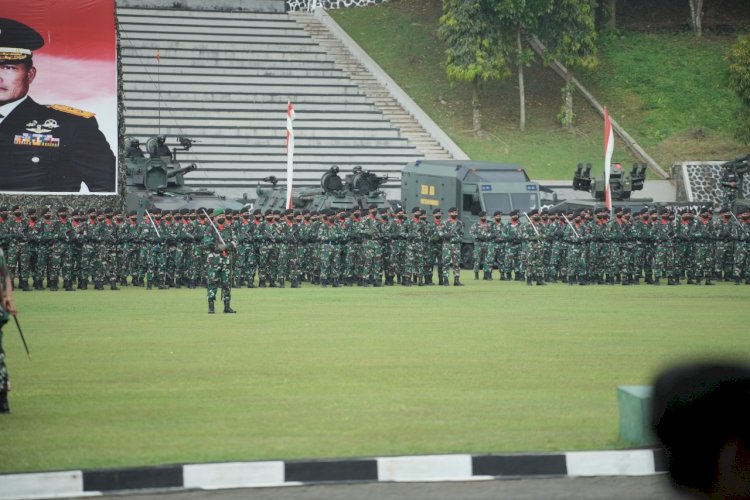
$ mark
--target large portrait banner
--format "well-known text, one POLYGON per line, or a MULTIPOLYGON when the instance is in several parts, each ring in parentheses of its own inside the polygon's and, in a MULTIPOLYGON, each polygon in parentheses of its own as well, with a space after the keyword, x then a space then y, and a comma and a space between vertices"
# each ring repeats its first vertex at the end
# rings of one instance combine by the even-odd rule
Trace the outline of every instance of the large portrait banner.
POLYGON ((117 115, 117 68, 114 0, 36 0, 32 2, 0 0, 0 194, 71 194, 76 193, 117 194, 117 162, 118 138, 117 115))

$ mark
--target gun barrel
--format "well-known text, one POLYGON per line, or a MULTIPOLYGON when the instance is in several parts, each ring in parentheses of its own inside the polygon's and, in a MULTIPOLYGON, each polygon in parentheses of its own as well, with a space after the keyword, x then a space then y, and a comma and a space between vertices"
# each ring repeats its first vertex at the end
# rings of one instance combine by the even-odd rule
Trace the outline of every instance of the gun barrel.
POLYGON ((177 176, 177 175, 187 173, 198 169, 197 165, 193 163, 185 167, 182 167, 168 172, 167 175, 169 178, 177 176))

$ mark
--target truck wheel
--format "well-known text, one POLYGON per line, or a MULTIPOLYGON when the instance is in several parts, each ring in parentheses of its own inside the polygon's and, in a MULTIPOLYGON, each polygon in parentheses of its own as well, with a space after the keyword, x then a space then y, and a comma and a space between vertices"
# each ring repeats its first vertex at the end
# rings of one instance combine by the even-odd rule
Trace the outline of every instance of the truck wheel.
POLYGON ((472 243, 466 243, 462 244, 461 251, 461 267, 464 269, 473 269, 473 253, 474 247, 472 243))

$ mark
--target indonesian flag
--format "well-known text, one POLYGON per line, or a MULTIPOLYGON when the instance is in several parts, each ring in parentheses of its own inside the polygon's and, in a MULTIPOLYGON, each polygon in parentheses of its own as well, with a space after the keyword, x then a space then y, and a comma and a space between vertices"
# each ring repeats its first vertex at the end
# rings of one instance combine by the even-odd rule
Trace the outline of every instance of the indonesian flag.
POLYGON ((605 108, 605 128, 604 143, 605 161, 604 165, 605 199, 605 203, 608 210, 612 213, 611 184, 610 186, 611 166, 611 161, 613 153, 614 143, 614 139, 610 120, 607 108, 605 108))
POLYGON ((288 100, 287 113, 286 140, 287 164, 287 190, 286 197, 287 201, 286 206, 287 209, 293 208, 292 194, 293 180, 293 166, 294 144, 294 139, 293 122, 295 115, 293 105, 288 100))

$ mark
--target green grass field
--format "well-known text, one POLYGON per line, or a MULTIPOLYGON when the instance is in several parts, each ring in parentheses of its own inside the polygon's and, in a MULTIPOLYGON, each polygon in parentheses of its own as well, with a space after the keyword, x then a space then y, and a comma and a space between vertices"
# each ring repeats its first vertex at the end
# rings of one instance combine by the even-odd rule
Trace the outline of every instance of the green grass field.
POLYGON ((357 288, 235 290, 233 303, 238 315, 206 315, 205 290, 148 291, 129 287, 121 291, 16 292, 21 321, 34 359, 28 362, 14 324, 5 325, 5 344, 12 381, 11 414, 1 417, 0 472, 90 468, 190 462, 468 452, 497 452, 608 449, 627 445, 618 441, 617 384, 645 384, 669 362, 711 356, 750 356, 749 320, 750 286, 610 287, 554 285, 530 288, 520 283, 474 281, 465 276, 467 287, 357 288))

